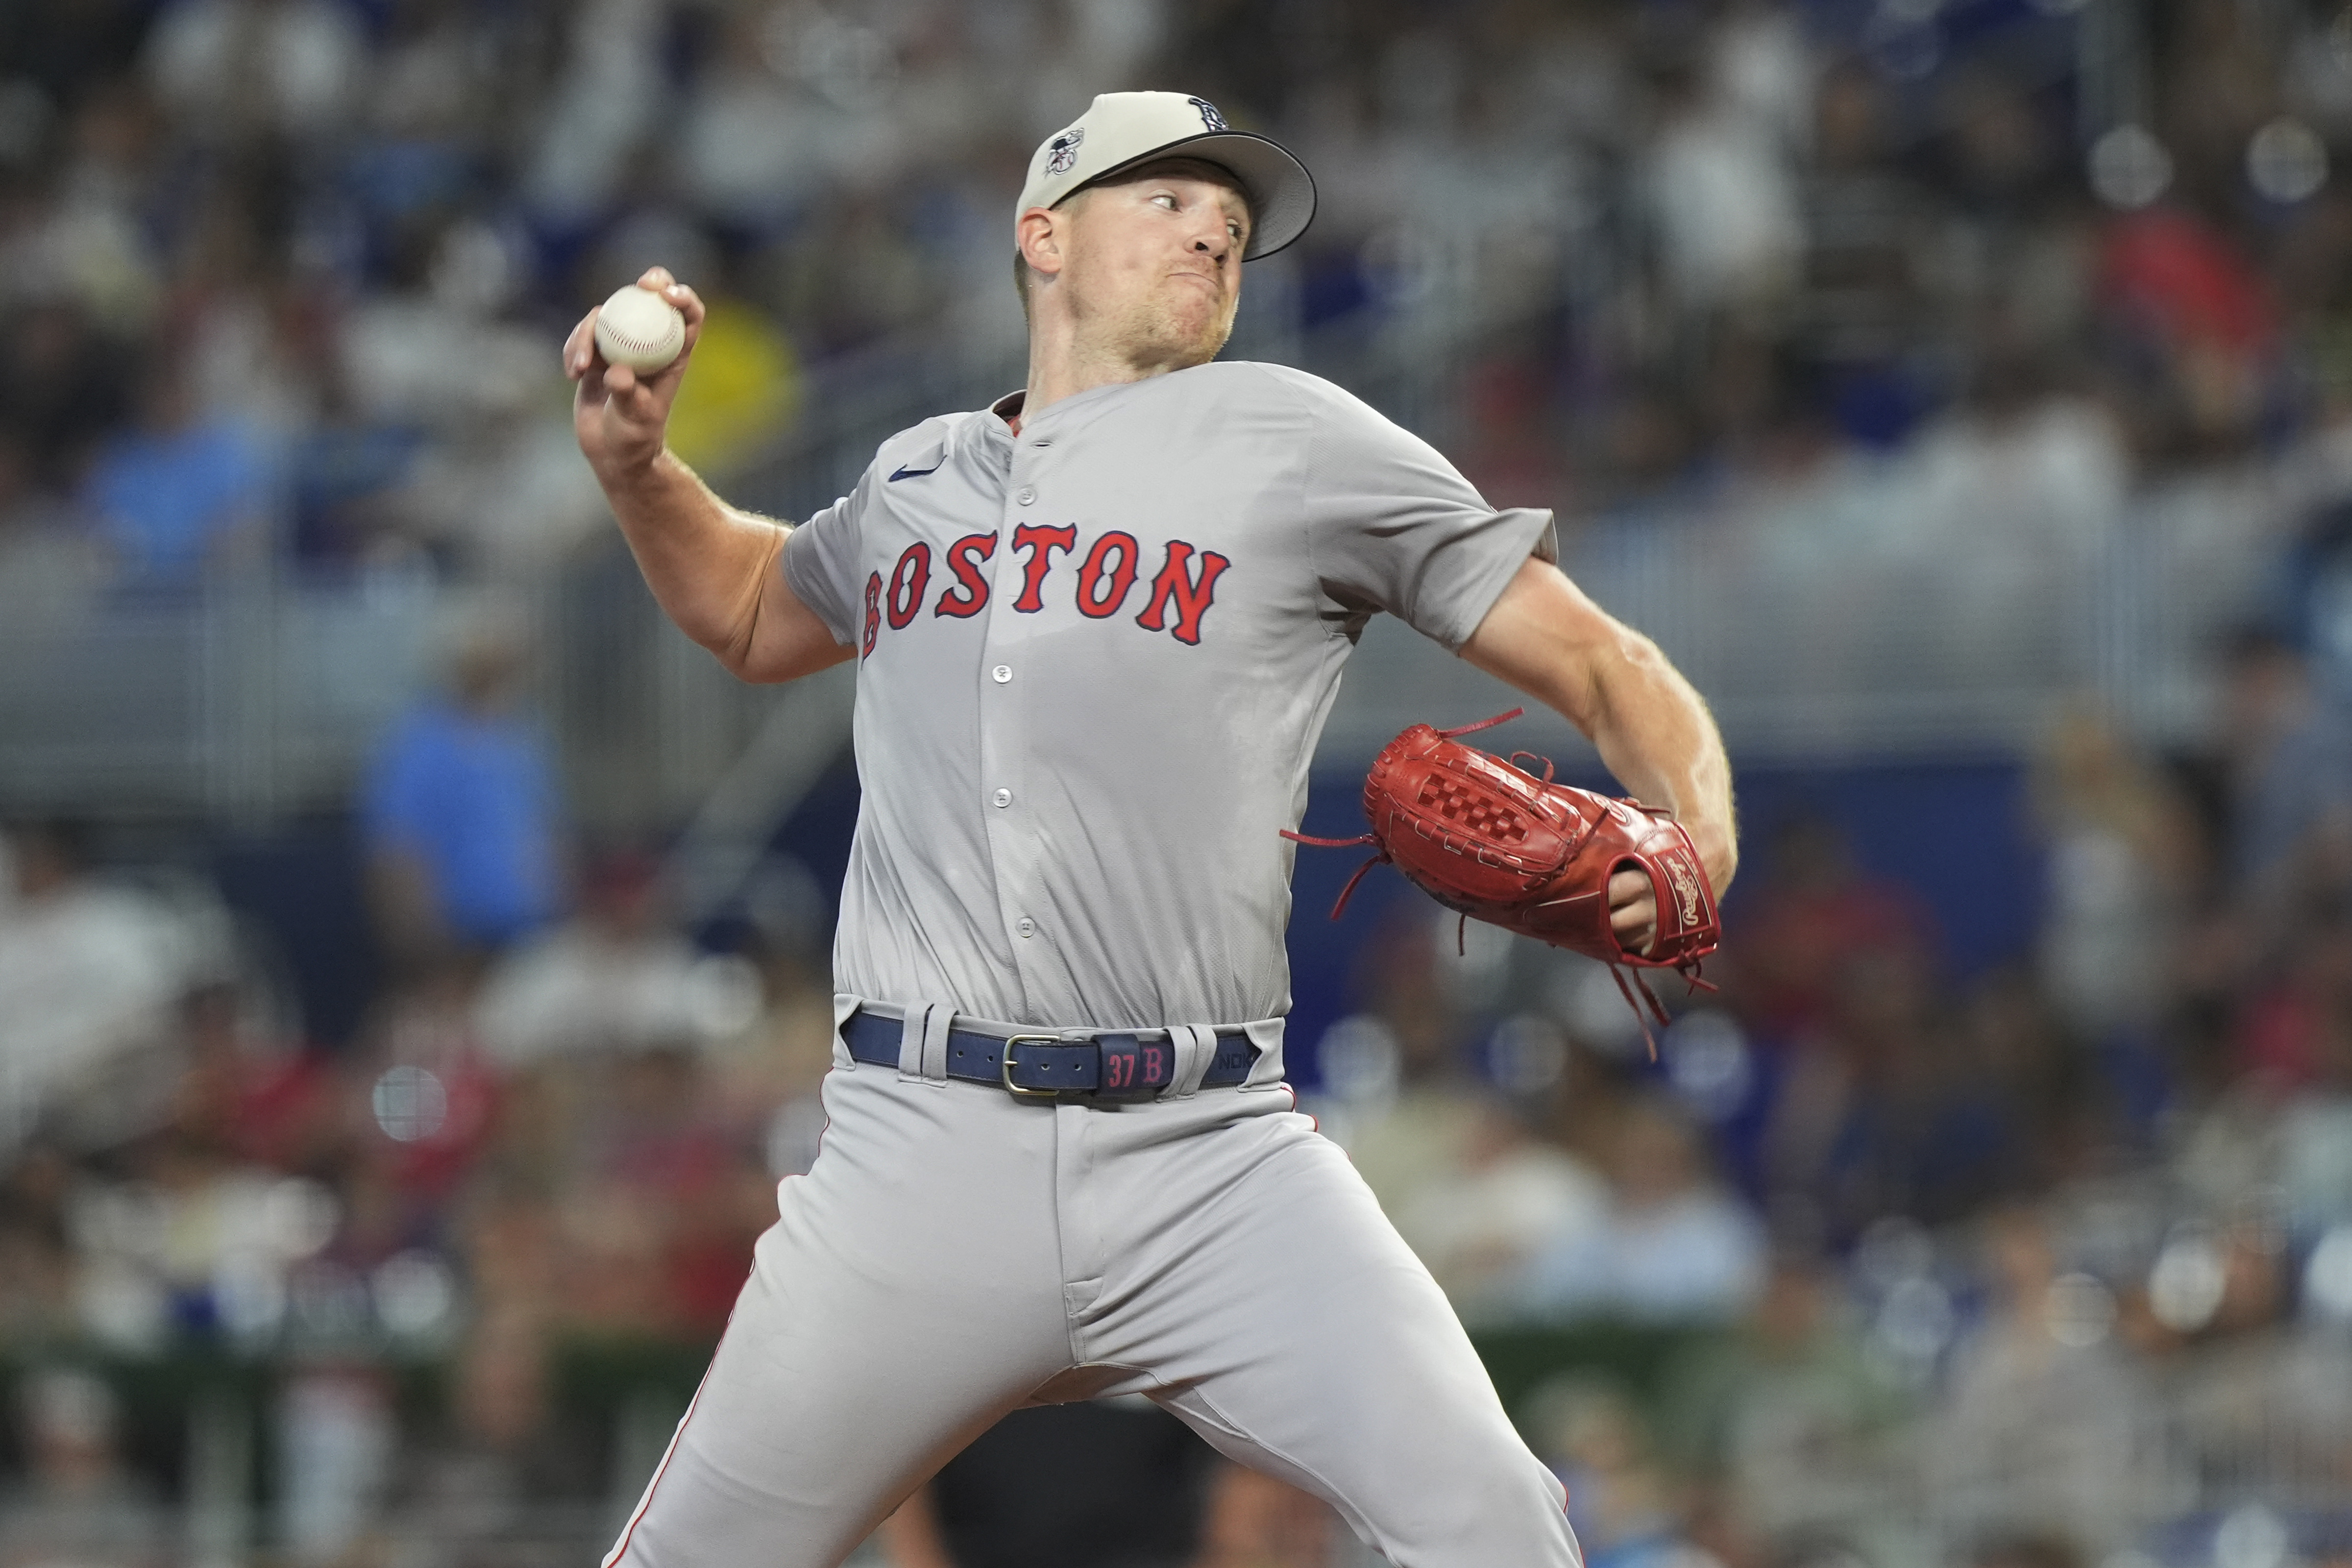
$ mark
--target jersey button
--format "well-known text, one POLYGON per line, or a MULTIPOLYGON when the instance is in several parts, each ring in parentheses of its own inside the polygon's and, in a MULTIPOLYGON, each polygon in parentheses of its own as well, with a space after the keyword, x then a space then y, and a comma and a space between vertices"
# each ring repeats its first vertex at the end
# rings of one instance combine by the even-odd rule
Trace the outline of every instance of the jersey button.
POLYGON ((1024 507, 1033 504, 1036 499, 1036 492, 1034 488, 1024 487, 1016 493, 1016 502, 1024 507))
POLYGON ((1007 683, 1012 679, 1013 672, 1009 665, 999 664, 991 670, 992 679, 999 684, 1007 683))
POLYGON ((1009 807, 1013 798, 1012 793, 1009 789, 1000 787, 994 791, 992 797, 994 805, 1000 808, 1009 807))
POLYGON ((1024 916, 1017 921, 1016 930, 1021 937, 1025 938, 1033 937, 1036 929, 1034 921, 1024 916))

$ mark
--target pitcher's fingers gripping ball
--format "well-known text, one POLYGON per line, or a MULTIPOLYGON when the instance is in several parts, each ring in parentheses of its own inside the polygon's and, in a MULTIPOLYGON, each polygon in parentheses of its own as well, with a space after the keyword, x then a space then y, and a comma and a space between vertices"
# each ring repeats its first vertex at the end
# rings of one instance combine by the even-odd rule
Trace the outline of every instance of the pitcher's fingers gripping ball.
MULTIPOLYGON (((1619 966, 1675 968, 1699 986, 1699 963, 1720 945, 1720 921, 1714 889, 1686 830, 1668 812, 1554 782, 1549 760, 1539 778, 1517 764, 1521 752, 1506 760, 1454 739, 1518 716, 1515 710, 1497 718, 1444 731, 1417 723, 1401 733, 1378 755, 1366 779, 1362 805, 1371 830, 1358 839, 1328 840, 1284 833, 1298 842, 1328 847, 1369 844, 1377 850, 1344 889, 1332 914, 1336 919, 1366 870, 1385 860, 1450 910, 1606 963, 1639 1016, 1643 1011, 1619 966), (1626 947, 1612 918, 1612 880, 1628 870, 1647 880, 1654 902, 1654 936, 1640 952, 1626 947)), ((1670 1019, 1638 973, 1633 981, 1658 1023, 1670 1019)))
POLYGON ((569 336, 562 351, 565 374, 575 383, 574 424, 583 454, 602 472, 629 470, 652 461, 664 449, 668 413, 690 363, 706 310, 692 289, 678 283, 667 268, 655 267, 582 318, 569 336))

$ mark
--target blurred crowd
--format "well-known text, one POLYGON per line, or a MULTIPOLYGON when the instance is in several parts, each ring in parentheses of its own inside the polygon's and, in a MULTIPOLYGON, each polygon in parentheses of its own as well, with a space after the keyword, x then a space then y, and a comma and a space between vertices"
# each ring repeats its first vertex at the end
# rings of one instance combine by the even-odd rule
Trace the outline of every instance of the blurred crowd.
POLYGON ((595 495, 568 449, 552 347, 580 310, 656 259, 698 284, 715 310, 674 436, 688 458, 724 469, 788 428, 808 382, 875 344, 1015 346, 1021 328, 1000 267, 1008 203, 1031 148, 1108 86, 1177 82, 1298 147, 1322 184, 1322 217, 1297 251, 1260 274, 1276 333, 1378 332, 1462 378, 1454 455, 1497 500, 1561 504, 1579 515, 1747 483, 1784 484, 1854 458, 1907 453, 1949 487, 2000 489, 2061 552, 2139 475, 2286 448, 2344 408, 2352 199, 2329 174, 2330 148, 2352 131, 2352 32, 2315 0, 2116 5, 2079 0, 1643 0, 1637 4, 1242 4, 1228 0, 908 1, 829 8, 812 0, 48 0, 0 18, 0 247, 11 310, 0 486, 13 581, 174 584, 246 550, 326 569, 403 563, 452 574, 530 571, 597 533, 595 495))
MULTIPOLYGON (((1757 821, 1726 948, 1651 1047, 1606 970, 1397 897, 1368 931, 1348 1015, 1297 1047, 1317 1113, 1474 1329, 1524 1430, 1564 1477, 1590 1560, 1746 1568, 1818 1563, 2253 1568, 2344 1559, 2352 1535, 2352 725, 2293 644, 2251 631, 2231 650, 2222 742, 2209 751, 2149 752, 2086 710, 2052 731, 2025 795, 2042 880, 2010 889, 2030 942, 1993 966, 1962 969, 1920 889, 1872 873, 1829 816, 1757 821)), ((571 827, 538 731, 516 701, 521 651, 489 634, 459 647, 444 692, 386 736, 355 805, 382 986, 357 1037, 331 1049, 305 1037, 268 952, 198 878, 116 856, 68 820, 13 824, 0 935, 0 1364, 15 1394, 0 1497, 0 1564, 176 1562, 208 1502, 295 1563, 502 1562, 500 1542, 593 1538, 646 1475, 686 1391, 646 1369, 693 1372, 723 1321, 782 1181, 815 1159, 834 1037, 820 918, 788 896, 691 928, 658 856, 571 827), (130 1407, 169 1378, 240 1388, 244 1479, 207 1492, 200 1420, 159 1435, 130 1407)), ((1111 1561, 1013 1546, 1104 1526, 1002 1479, 1084 1463, 1118 1528, 1156 1532, 1166 1563, 1332 1565, 1344 1532, 1299 1494, 1224 1468, 1164 1416, 1111 1408, 1011 1423, 951 1467, 875 1551, 898 1568, 1111 1561)))
MULTIPOLYGON (((1320 1075, 1310 1102, 1486 1344, 1547 1336, 1577 1363, 1504 1392, 1564 1478, 1592 1568, 2081 1568, 2139 1559, 2242 1568, 2352 1560, 2352 533, 2336 437, 2352 405, 2352 200, 2330 163, 2352 141, 2352 20, 2301 0, 1516 3, 577 0, 46 0, 0 16, 0 620, 33 628, 113 595, 170 595, 236 569, 511 579, 607 537, 571 437, 554 346, 588 303, 660 260, 713 302, 675 439, 716 471, 754 458, 845 363, 908 342, 1018 353, 1003 226, 1029 150, 1106 88, 1179 85, 1298 148, 1321 182, 1324 215, 1297 252, 1253 273, 1295 342, 1379 338, 1459 383, 1446 447, 1494 500, 1622 519, 1865 470, 1908 474, 1904 499, 1822 543, 1930 524, 2013 577, 2080 558, 2143 480, 2267 461, 2326 470, 2280 537, 2263 617, 2210 657, 2213 720, 2192 744, 2152 743, 2090 708, 2060 717, 2031 767, 2042 881, 2010 890, 2031 950, 1964 972, 1919 891, 1872 875, 1829 817, 1755 822, 1729 944, 1651 1058, 1606 973, 1408 909, 1367 944, 1351 1016, 1294 1047, 1320 1075)), ((791 896, 691 929, 659 856, 667 823, 614 839, 574 825, 512 640, 481 634, 454 648, 445 685, 385 733, 350 797, 381 984, 353 1039, 312 1039, 272 952, 154 837, 51 815, 10 825, 0 889, 0 1564, 228 1563, 257 1539, 291 1563, 462 1561, 534 1529, 593 1538, 648 1474, 678 1406, 642 1357, 712 1341, 783 1180, 814 1158, 832 1027, 822 919, 791 896), (166 1365, 227 1392, 159 1427, 139 1394, 166 1365)), ((1139 1427, 1081 1437, 1198 1504, 1165 1530, 1167 1563, 1328 1564, 1333 1521, 1139 1427)), ((1005 1491, 980 1455, 895 1528, 900 1568, 927 1568, 1005 1491)))

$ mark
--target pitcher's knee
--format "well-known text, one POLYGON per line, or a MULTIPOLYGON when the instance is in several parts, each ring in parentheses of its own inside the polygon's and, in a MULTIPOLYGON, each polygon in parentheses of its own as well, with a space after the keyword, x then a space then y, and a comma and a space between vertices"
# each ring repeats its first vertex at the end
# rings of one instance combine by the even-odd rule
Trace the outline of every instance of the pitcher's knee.
POLYGON ((1492 1568, 1507 1563, 1514 1568, 1580 1568, 1581 1557, 1566 1517, 1564 1491, 1558 1480, 1531 1456, 1523 1452, 1513 1460, 1446 1478, 1433 1477, 1393 1519, 1374 1521, 1384 1539, 1377 1543, 1402 1568, 1492 1568))

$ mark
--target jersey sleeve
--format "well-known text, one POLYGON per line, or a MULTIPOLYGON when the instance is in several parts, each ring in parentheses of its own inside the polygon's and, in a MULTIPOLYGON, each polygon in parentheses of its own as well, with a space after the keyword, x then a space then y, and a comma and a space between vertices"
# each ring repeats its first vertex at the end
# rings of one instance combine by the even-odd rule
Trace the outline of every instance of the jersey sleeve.
POLYGON ((868 477, 856 489, 793 529, 781 553, 781 568, 793 595, 818 617, 840 646, 855 647, 858 637, 860 534, 858 521, 868 477))
POLYGON ((1495 508, 1433 447, 1343 391, 1325 384, 1310 396, 1304 501, 1310 553, 1321 588, 1332 600, 1349 609, 1389 611, 1452 651, 1467 640, 1527 558, 1557 559, 1556 535, 1549 510, 1495 508))

